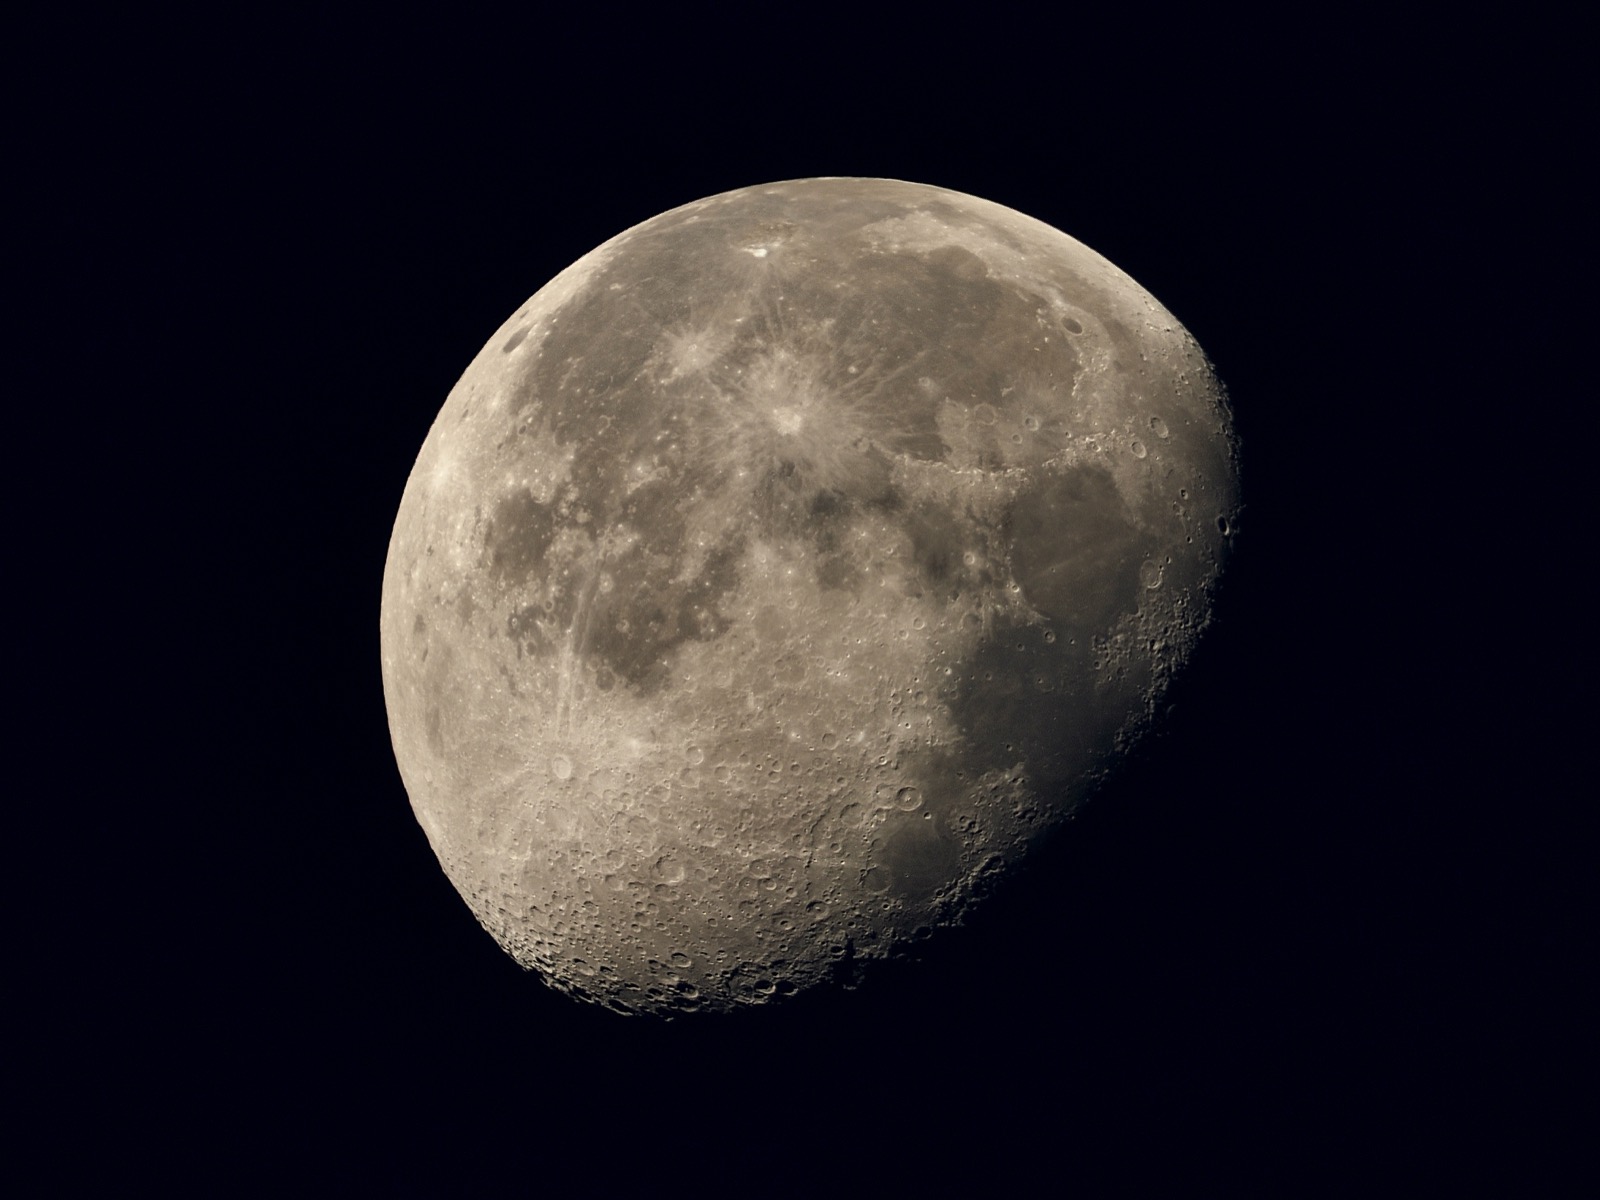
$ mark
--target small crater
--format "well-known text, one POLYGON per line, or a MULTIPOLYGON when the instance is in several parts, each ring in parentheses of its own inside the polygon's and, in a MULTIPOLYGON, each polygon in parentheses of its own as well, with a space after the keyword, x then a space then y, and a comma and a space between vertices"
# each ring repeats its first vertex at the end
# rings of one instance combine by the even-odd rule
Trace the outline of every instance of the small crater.
POLYGON ((669 855, 664 855, 655 862, 652 872, 655 878, 665 884, 674 885, 683 881, 686 876, 685 866, 675 858, 669 855))

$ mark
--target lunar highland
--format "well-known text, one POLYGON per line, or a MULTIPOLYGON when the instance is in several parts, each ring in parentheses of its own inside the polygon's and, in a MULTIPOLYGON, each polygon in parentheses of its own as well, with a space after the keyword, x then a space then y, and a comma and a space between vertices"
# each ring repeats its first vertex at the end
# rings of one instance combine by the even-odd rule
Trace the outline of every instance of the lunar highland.
POLYGON ((1223 392, 1201 350, 1173 316, 1123 272, 1067 235, 1006 207, 948 190, 891 180, 836 178, 753 186, 676 208, 614 237, 553 279, 495 333, 448 396, 406 483, 386 561, 381 610, 382 671, 394 749, 415 813, 444 869, 479 921, 516 960, 562 990, 625 1012, 730 1010, 830 983, 845 965, 889 957, 967 912, 1047 831, 1067 819, 1147 730, 1205 626, 1238 513, 1236 444, 1223 392))

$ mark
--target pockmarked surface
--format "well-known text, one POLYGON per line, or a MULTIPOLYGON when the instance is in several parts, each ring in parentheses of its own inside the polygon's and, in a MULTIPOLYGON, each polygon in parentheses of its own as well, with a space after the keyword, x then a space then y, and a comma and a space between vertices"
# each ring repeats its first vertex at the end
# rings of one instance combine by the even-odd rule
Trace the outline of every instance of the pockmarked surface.
POLYGON ((1064 234, 1005 207, 947 190, 884 179, 810 179, 742 189, 671 210, 610 240, 551 281, 501 327, 467 369, 432 426, 404 492, 386 562, 381 621, 383 676, 395 754, 417 816, 448 875, 483 926, 519 961, 565 991, 624 1011, 728 1010, 819 985, 959 919, 1045 831, 1070 815, 1154 721, 1165 688, 1196 646, 1237 520, 1237 452, 1224 395, 1202 351, 1168 311, 1115 266, 1064 234))

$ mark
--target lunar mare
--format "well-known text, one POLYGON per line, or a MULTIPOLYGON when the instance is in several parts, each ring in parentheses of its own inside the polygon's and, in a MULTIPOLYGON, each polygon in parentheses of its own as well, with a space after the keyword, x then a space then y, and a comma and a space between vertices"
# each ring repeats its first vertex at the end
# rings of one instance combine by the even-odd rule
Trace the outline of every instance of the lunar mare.
POLYGON ((810 179, 742 189, 677 208, 618 235, 561 273, 497 330, 449 395, 410 474, 389 545, 380 615, 383 677, 395 755, 415 812, 447 874, 481 923, 517 961, 560 989, 623 1011, 724 1010, 811 988, 957 921, 1049 829, 1067 818, 1151 724, 1164 691, 1204 628, 1237 513, 1236 445, 1223 392, 1199 347, 1168 312, 1118 268, 1061 232, 1002 206, 939 188, 878 179, 810 179))

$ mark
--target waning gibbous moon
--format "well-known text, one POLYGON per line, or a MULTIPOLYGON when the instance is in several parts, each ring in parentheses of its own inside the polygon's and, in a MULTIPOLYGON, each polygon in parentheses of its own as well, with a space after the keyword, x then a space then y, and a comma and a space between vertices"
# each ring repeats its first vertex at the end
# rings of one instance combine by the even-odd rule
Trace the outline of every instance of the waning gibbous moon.
POLYGON ((1062 232, 994 203, 935 187, 878 179, 828 178, 745 188, 679 207, 615 236, 550 281, 491 337, 445 401, 411 472, 392 532, 381 597, 382 671, 394 750, 414 811, 447 874, 481 923, 517 961, 562 990, 625 1012, 725 1011, 830 984, 842 965, 890 957, 930 930, 956 922, 1138 742, 1206 624, 1238 509, 1236 444, 1224 394, 1200 348, 1168 311, 1115 266, 1062 232))

